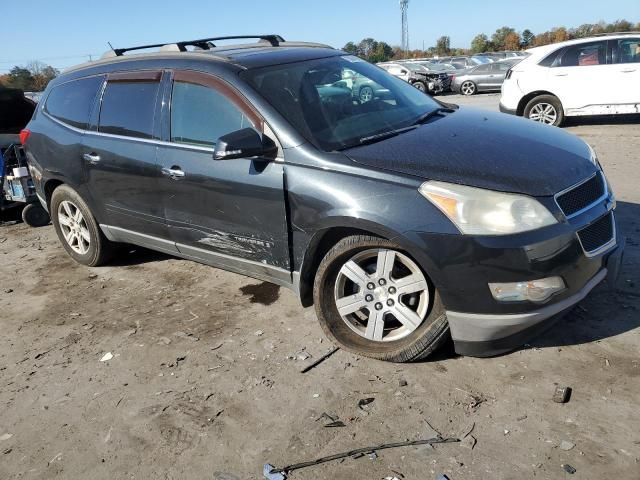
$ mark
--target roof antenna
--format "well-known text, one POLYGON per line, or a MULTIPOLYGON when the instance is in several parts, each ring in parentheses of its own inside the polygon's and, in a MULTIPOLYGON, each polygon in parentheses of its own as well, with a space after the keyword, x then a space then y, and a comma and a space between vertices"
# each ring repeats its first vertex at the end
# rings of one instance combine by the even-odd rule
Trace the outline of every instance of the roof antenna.
POLYGON ((111 43, 109 41, 107 42, 109 46, 111 49, 111 50, 115 51, 115 50, 111 43))

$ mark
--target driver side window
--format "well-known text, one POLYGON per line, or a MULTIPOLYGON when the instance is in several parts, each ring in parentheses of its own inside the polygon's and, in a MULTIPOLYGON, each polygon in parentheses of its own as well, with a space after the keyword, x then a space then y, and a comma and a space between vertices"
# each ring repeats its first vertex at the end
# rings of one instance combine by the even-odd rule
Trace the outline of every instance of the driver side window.
POLYGON ((213 147, 219 137, 244 128, 256 126, 238 106, 217 90, 212 87, 177 79, 173 85, 171 107, 171 141, 174 142, 206 147, 213 147))

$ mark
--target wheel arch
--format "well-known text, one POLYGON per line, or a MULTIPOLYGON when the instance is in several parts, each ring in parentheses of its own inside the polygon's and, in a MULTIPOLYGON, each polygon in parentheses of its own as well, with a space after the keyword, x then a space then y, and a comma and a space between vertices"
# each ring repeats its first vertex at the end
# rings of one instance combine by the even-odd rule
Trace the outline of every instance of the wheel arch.
POLYGON ((546 90, 537 90, 527 94, 521 98, 518 104, 516 111, 516 116, 523 116, 527 104, 533 99, 539 96, 544 95, 549 95, 557 98, 561 105, 563 105, 563 109, 564 111, 564 106, 558 96, 551 92, 546 90))
POLYGON ((48 179, 44 185, 43 189, 45 196, 47 210, 50 210, 51 200, 54 190, 61 185, 65 184, 65 182, 59 179, 48 179))

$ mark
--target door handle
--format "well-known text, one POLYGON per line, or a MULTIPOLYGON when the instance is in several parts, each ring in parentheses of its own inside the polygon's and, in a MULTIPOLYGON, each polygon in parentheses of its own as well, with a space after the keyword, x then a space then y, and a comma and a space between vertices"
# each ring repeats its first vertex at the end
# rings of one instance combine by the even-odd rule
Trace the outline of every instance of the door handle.
POLYGON ((623 73, 631 73, 636 71, 636 69, 625 69, 620 71, 623 73))
POLYGON ((162 174, 169 177, 174 180, 177 180, 184 177, 185 173, 181 168, 177 166, 174 166, 170 168, 162 168, 162 174))
POLYGON ((101 161, 100 160, 100 156, 94 153, 84 153, 82 157, 87 163, 92 164, 96 164, 101 161))
POLYGON ((557 73, 553 74, 554 76, 561 77, 568 76, 568 73, 557 73))

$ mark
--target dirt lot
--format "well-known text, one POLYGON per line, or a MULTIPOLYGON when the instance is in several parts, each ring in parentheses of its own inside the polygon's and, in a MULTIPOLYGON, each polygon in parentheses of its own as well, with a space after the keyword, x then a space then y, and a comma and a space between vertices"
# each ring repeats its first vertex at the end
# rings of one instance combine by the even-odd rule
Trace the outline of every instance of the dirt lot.
MULTIPOLYGON (((445 472, 451 479, 570 478, 640 479, 640 314, 640 178, 638 163, 640 128, 637 119, 632 122, 588 121, 567 128, 596 147, 618 198, 618 217, 628 245, 622 275, 613 292, 602 285, 548 334, 517 352, 491 359, 463 358, 446 349, 432 361, 403 366, 358 358, 340 351, 306 375, 299 370, 331 348, 316 322, 313 309, 302 309, 291 292, 229 273, 147 251, 131 251, 109 267, 89 269, 74 263, 63 251, 51 226, 33 230, 23 225, 0 227, 0 478, 147 479, 195 479, 238 480, 262 478, 262 464, 284 465, 383 442, 432 437, 435 432, 456 437, 473 425, 474 450, 456 444, 380 451, 377 460, 366 456, 292 472, 290 479, 429 479, 445 472), (555 404, 551 399, 555 384, 570 386, 574 391, 568 404, 555 404), (326 419, 316 420, 325 412, 344 421, 345 427, 325 428, 326 419), (376 398, 362 410, 357 405, 361 398, 376 398), (560 465, 569 464, 578 471, 571 477, 560 465), (100 362, 109 351, 114 358, 100 362)), ((470 102, 496 108, 496 95, 475 96, 470 102)))

